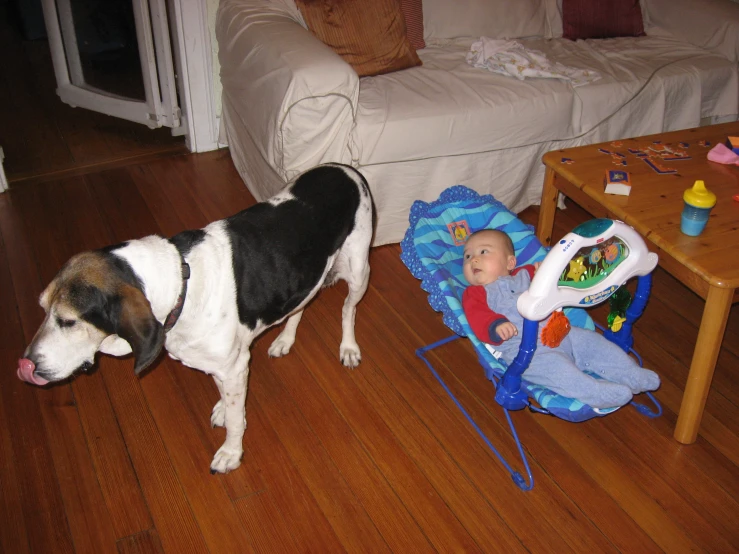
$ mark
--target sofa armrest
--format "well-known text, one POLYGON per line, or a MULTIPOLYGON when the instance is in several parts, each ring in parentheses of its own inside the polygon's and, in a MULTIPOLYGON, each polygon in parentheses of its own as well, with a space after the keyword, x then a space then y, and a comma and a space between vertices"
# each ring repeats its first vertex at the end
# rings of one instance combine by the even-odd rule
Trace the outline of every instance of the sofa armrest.
POLYGON ((649 23, 668 32, 676 38, 680 38, 694 45, 720 54, 734 62, 739 62, 739 3, 723 0, 703 0, 699 2, 694 0, 646 0, 649 23))
POLYGON ((219 48, 220 74, 224 94, 236 113, 228 113, 232 119, 238 118, 266 160, 285 181, 311 167, 327 161, 350 163, 351 159, 348 143, 354 120, 359 90, 359 78, 351 67, 303 26, 299 13, 285 2, 262 0, 221 0, 216 17, 216 32, 219 48))

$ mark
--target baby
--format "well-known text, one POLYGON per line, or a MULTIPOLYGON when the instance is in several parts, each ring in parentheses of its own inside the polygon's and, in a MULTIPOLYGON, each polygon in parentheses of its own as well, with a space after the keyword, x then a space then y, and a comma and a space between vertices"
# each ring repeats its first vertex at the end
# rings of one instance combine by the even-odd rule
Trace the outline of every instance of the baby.
MULTIPOLYGON (((543 345, 539 335, 537 339, 537 348, 523 378, 529 382, 543 386, 559 394, 601 409, 622 406, 630 401, 633 394, 656 390, 661 382, 656 372, 642 368, 623 350, 596 332, 573 326, 558 346, 553 348, 543 345), (602 380, 587 374, 585 370, 601 375, 602 380)), ((515 251, 510 236, 500 231, 487 229, 471 234, 465 245, 463 273, 470 285, 463 293, 463 308, 472 329, 481 341, 494 345, 505 362, 510 365, 518 352, 521 340, 518 333, 524 322, 516 307, 518 297, 527 289, 539 264, 516 267, 515 251)), ((546 324, 546 320, 540 323, 540 329, 546 324)))

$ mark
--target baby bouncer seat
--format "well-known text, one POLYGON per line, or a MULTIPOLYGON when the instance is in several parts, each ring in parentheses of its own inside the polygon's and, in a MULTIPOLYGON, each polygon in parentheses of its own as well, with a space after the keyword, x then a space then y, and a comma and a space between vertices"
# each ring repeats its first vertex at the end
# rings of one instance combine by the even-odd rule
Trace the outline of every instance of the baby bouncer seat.
MULTIPOLYGON (((410 225, 401 244, 401 259, 415 277, 419 279, 432 307, 443 314, 443 321, 455 334, 420 348, 416 352, 521 489, 530 490, 534 484, 530 467, 509 412, 527 407, 534 412, 548 414, 574 423, 606 415, 619 408, 598 409, 521 378, 536 348, 539 322, 562 307, 571 324, 593 330, 596 326, 584 308, 604 302, 632 277, 638 277, 636 291, 632 300, 610 329, 601 329, 607 338, 641 360, 632 348, 631 326, 643 311, 651 288, 651 272, 657 264, 657 255, 648 251, 643 240, 628 224, 608 219, 594 219, 579 226, 548 251, 539 242, 531 226, 524 223, 491 195, 482 195, 461 185, 446 189, 435 202, 415 201, 410 212, 410 225), (462 307, 462 294, 468 284, 463 275, 463 253, 466 237, 480 229, 498 229, 508 234, 513 242, 518 265, 542 262, 527 291, 519 298, 518 309, 524 319, 520 351, 509 367, 497 355, 493 348, 479 341, 469 325, 462 307), (426 352, 462 337, 469 338, 488 379, 494 384, 496 402, 502 406, 527 476, 513 469, 482 432, 440 377, 426 356, 426 352)), ((629 402, 641 413, 651 418, 661 415, 661 407, 651 393, 645 393, 654 405, 654 409, 633 401, 629 402)))

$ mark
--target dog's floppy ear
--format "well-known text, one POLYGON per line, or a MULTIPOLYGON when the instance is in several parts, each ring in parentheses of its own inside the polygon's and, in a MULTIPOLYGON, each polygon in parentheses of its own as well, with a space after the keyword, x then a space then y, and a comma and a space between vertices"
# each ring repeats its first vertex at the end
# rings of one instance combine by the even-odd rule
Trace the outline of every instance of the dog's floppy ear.
POLYGON ((129 285, 124 285, 120 291, 120 310, 116 334, 128 342, 132 349, 135 359, 134 371, 138 375, 155 360, 163 346, 165 334, 162 326, 153 315, 149 301, 139 288, 129 285))

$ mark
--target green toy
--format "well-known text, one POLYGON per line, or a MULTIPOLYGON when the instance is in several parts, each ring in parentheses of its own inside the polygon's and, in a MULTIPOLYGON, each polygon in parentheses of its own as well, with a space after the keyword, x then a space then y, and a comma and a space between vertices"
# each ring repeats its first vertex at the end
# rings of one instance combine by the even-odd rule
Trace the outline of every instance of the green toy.
POLYGON ((626 311, 632 301, 632 297, 626 286, 621 286, 608 299, 609 305, 611 309, 607 317, 608 328, 613 332, 618 332, 623 324, 626 320, 626 311))

